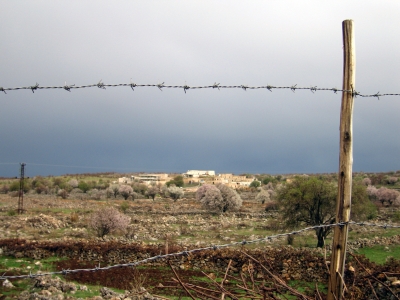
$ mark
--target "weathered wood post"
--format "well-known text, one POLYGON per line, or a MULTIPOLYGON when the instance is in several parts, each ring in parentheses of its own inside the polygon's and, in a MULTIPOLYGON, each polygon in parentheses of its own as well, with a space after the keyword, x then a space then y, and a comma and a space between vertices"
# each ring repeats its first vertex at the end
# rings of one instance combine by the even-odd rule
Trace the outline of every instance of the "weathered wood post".
MULTIPOLYGON (((338 186, 338 193, 336 209, 336 223, 346 222, 350 221, 351 203, 352 175, 352 165, 353 161, 352 152, 353 145, 352 124, 355 84, 355 51, 353 21, 351 20, 342 21, 343 41, 344 64, 343 71, 343 88, 340 121, 340 148, 339 163, 338 186)), ((347 245, 348 231, 348 224, 334 228, 334 237, 332 245, 332 253, 330 265, 330 272, 328 288, 328 300, 333 300, 342 299, 343 295, 345 258, 347 245)))

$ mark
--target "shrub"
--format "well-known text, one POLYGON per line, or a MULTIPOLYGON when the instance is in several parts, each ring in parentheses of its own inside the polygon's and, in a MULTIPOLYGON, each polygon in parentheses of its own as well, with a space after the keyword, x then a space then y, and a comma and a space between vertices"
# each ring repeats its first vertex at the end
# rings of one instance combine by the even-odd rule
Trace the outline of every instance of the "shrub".
POLYGON ((204 208, 214 211, 225 212, 231 210, 238 209, 242 204, 242 200, 237 192, 225 185, 221 184, 216 186, 207 184, 205 184, 198 189, 196 193, 196 199, 201 202, 204 208))
POLYGON ((278 202, 268 202, 265 207, 265 211, 267 212, 272 211, 277 211, 279 209, 279 205, 278 202))
POLYGON ((132 200, 139 199, 143 198, 143 195, 139 193, 133 192, 131 195, 132 200))
POLYGON ((270 195, 268 191, 264 189, 261 189, 261 190, 257 195, 255 199, 257 200, 255 201, 261 202, 263 205, 266 201, 267 203, 270 199, 270 195))
POLYGON ((40 184, 36 186, 35 189, 36 193, 39 194, 43 193, 47 194, 48 192, 48 187, 42 184, 40 184))
POLYGON ((5 185, 2 185, 0 189, 0 193, 7 194, 9 191, 9 186, 4 184, 5 185))
POLYGON ((124 213, 126 213, 126 212, 129 208, 130 207, 129 203, 124 201, 120 206, 121 211, 124 213))
POLYGON ((79 181, 78 188, 81 189, 85 194, 90 188, 89 184, 83 181, 81 181, 80 183, 79 181))
POLYGON ((9 189, 9 191, 19 191, 20 189, 20 182, 19 180, 15 180, 10 184, 9 189))
POLYGON ((174 200, 175 201, 184 196, 184 191, 179 187, 174 186, 170 186, 168 189, 168 191, 170 195, 174 200))
POLYGON ((371 184, 371 179, 369 178, 365 178, 362 180, 362 184, 364 184, 366 186, 370 186, 371 184))
POLYGON ((172 185, 174 185, 178 187, 183 187, 184 184, 183 177, 184 176, 178 175, 176 176, 175 176, 173 180, 167 182, 166 184, 169 188, 172 185))
POLYGON ((88 191, 88 193, 90 197, 91 198, 95 200, 100 200, 102 197, 104 193, 104 191, 100 191, 97 189, 92 189, 88 191))
POLYGON ((95 230, 98 237, 103 237, 108 234, 112 233, 118 230, 125 231, 128 226, 130 222, 130 218, 117 210, 113 207, 107 207, 99 210, 95 212, 91 215, 90 224, 91 228, 95 230))
POLYGON ((256 180, 255 180, 250 183, 250 187, 255 188, 257 188, 261 185, 260 181, 256 180))
POLYGON ((108 190, 107 193, 111 195, 111 193, 114 197, 115 199, 117 195, 118 195, 119 191, 119 186, 117 185, 111 185, 108 190))
POLYGON ((59 196, 63 199, 66 199, 68 196, 68 192, 64 189, 60 189, 59 191, 58 189, 57 196, 59 196))
POLYGON ((141 193, 139 194, 145 195, 146 192, 148 188, 146 184, 140 183, 134 183, 133 186, 133 191, 137 193, 141 193))
POLYGON ((390 177, 387 179, 387 183, 391 185, 394 185, 398 180, 398 178, 396 177, 390 177))
POLYGON ((151 186, 147 191, 146 193, 154 202, 154 200, 156 196, 160 191, 159 187, 155 186, 151 186))
POLYGON ((71 179, 68 183, 71 188, 77 188, 78 186, 78 180, 76 179, 71 179))
POLYGON ((118 191, 121 196, 126 200, 127 200, 129 196, 133 193, 133 188, 131 186, 127 185, 120 185, 118 191))
POLYGON ((15 216, 17 213, 17 211, 15 210, 9 210, 7 213, 8 216, 15 216))
POLYGON ((79 216, 78 212, 72 212, 70 216, 70 221, 74 223, 75 223, 79 220, 79 216))

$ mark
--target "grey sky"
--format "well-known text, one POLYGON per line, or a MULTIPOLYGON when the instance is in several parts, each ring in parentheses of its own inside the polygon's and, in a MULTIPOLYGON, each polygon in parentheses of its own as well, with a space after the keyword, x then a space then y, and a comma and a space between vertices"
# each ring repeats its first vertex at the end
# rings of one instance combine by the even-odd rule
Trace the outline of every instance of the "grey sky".
MULTIPOLYGON (((101 78, 105 84, 122 83, 155 84, 201 86, 216 83, 223 85, 237 85, 314 86, 332 88, 342 88, 342 41, 341 22, 346 19, 354 19, 356 46, 356 90, 364 94, 385 93, 400 93, 400 39, 400 1, 205 1, 2 1, 2 16, 0 20, 0 87, 30 86, 38 83, 42 86, 81 85, 97 83, 101 78)), ((131 172, 183 172, 189 169, 211 169, 217 172, 250 173, 305 173, 336 172, 338 168, 340 93, 280 90, 267 90, 215 89, 205 90, 159 89, 152 87, 136 88, 134 92, 128 87, 108 88, 104 90, 96 88, 73 90, 8 91, 0 94, 0 176, 18 176, 19 162, 27 162, 27 176, 104 171, 131 172)), ((400 170, 400 139, 397 134, 400 127, 400 97, 357 98, 354 110, 354 171, 381 171, 400 170)))

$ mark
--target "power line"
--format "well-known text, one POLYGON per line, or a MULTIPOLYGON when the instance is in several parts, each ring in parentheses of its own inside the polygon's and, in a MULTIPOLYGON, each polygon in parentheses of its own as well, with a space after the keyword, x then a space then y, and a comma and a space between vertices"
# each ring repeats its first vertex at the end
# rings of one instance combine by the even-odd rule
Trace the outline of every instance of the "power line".
POLYGON ((0 87, 0 92, 7 94, 6 91, 23 90, 31 90, 33 93, 38 90, 45 89, 63 89, 69 92, 73 89, 91 88, 94 87, 105 89, 108 87, 129 87, 134 91, 135 88, 144 87, 156 87, 160 90, 171 88, 182 89, 185 93, 189 90, 198 89, 242 89, 245 91, 255 89, 264 89, 271 92, 275 89, 285 89, 294 92, 297 90, 308 90, 314 93, 317 91, 333 91, 334 93, 341 92, 345 92, 352 93, 356 98, 357 96, 364 97, 373 97, 377 98, 385 96, 400 96, 400 93, 382 93, 378 92, 374 94, 364 94, 360 93, 355 90, 346 90, 335 88, 318 88, 317 86, 303 87, 296 86, 297 84, 289 86, 280 86, 266 85, 260 86, 238 85, 220 85, 220 83, 215 83, 211 85, 200 86, 178 85, 165 85, 164 82, 156 84, 140 84, 132 83, 104 84, 101 79, 98 83, 94 84, 75 86, 77 85, 67 85, 66 83, 62 86, 41 86, 37 83, 31 86, 8 88, 0 87))
POLYGON ((221 245, 216 245, 168 254, 155 256, 134 262, 119 264, 103 267, 98 266, 94 268, 81 269, 65 270, 53 272, 41 273, 22 275, 12 275, 8 276, 4 275, 0 275, 0 280, 12 279, 33 278, 50 275, 67 275, 71 273, 86 272, 92 272, 122 267, 133 267, 163 259, 166 259, 174 257, 187 256, 193 253, 209 250, 215 250, 236 246, 244 246, 255 243, 262 242, 269 242, 273 240, 292 235, 295 235, 303 233, 307 231, 323 228, 349 225, 366 226, 379 227, 384 229, 393 228, 400 228, 400 225, 379 224, 349 221, 351 222, 344 222, 333 224, 320 225, 304 228, 296 231, 268 236, 264 238, 256 239, 248 241, 244 240, 239 242, 234 242, 221 245))

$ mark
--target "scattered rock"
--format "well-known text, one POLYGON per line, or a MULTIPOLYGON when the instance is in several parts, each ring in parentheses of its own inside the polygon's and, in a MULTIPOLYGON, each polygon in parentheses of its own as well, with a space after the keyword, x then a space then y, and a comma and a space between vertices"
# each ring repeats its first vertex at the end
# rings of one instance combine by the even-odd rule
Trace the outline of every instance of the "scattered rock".
POLYGON ((14 286, 9 280, 5 279, 2 285, 4 288, 10 288, 8 289, 14 288, 14 286))

